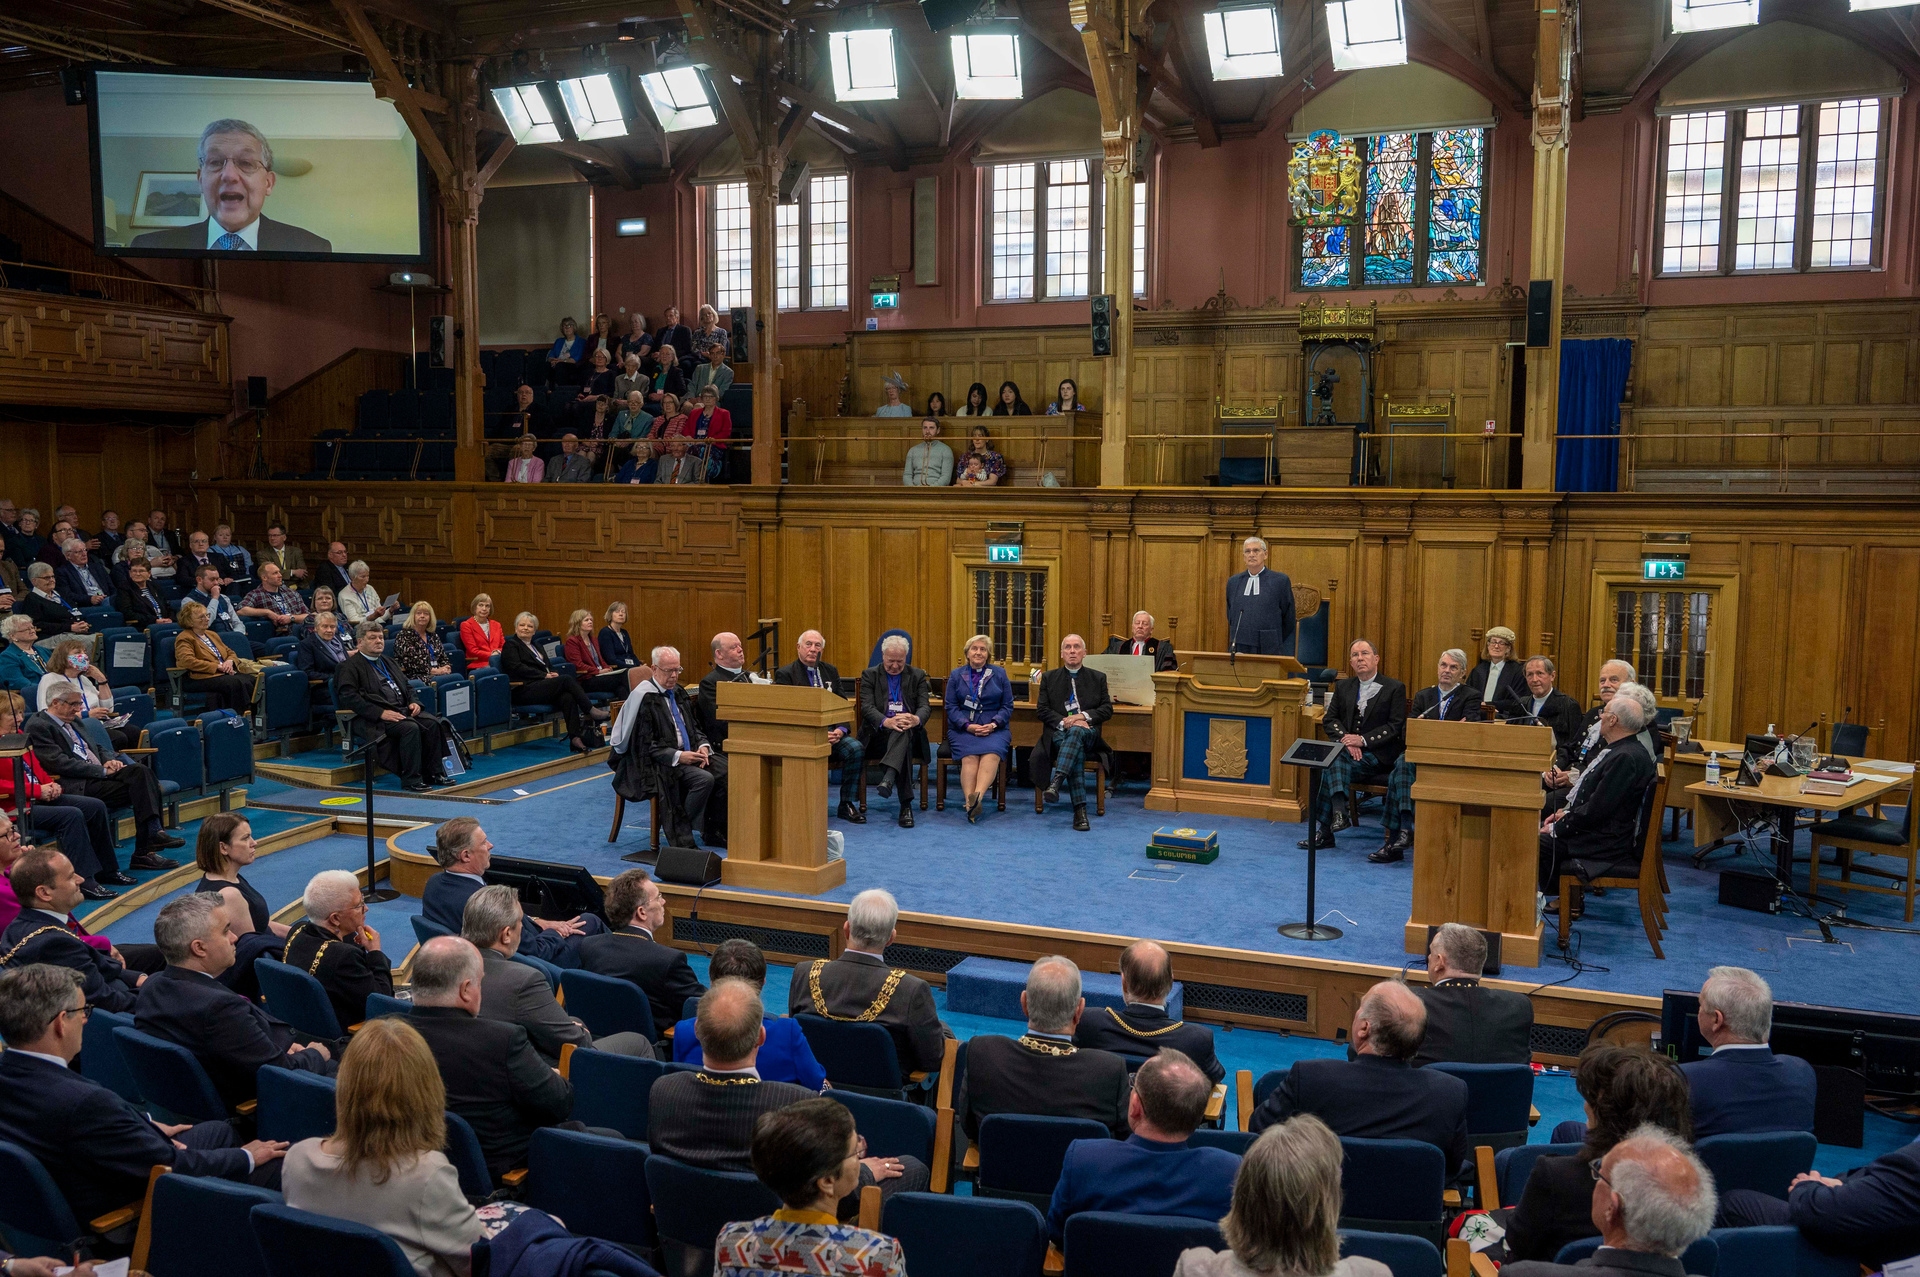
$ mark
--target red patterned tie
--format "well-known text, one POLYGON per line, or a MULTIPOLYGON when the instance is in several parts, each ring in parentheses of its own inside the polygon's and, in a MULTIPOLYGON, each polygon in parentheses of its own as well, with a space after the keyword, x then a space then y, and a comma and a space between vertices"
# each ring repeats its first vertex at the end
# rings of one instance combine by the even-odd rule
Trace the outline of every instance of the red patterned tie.
POLYGON ((66 921, 69 932, 77 937, 84 938, 91 935, 77 920, 73 915, 69 914, 66 921))

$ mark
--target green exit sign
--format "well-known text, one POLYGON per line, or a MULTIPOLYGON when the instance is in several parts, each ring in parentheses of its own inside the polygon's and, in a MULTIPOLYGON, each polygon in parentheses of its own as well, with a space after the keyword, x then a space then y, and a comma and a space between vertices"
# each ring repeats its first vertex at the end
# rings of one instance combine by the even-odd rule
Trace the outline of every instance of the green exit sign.
POLYGON ((1643 581, 1680 581, 1686 579, 1687 559, 1654 559, 1643 559, 1643 581))
POLYGON ((1020 564, 1022 547, 1018 545, 989 545, 987 549, 989 562, 999 564, 1020 564))

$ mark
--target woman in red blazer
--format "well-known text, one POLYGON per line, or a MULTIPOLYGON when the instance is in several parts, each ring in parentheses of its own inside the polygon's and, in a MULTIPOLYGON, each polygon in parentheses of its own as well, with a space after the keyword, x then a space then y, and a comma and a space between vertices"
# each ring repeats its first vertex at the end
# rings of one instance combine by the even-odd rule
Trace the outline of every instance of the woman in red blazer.
POLYGON ((598 692, 624 696, 629 689, 629 671, 614 669, 606 664, 599 651, 594 628, 594 615, 586 609, 576 609, 571 615, 564 644, 565 659, 575 667, 575 677, 588 693, 598 692))
POLYGON ((467 656, 469 672, 488 668, 492 656, 502 650, 505 640, 504 630, 500 623, 492 619, 493 604, 489 595, 482 593, 474 597, 470 606, 471 615, 461 623, 459 630, 462 647, 467 656))
POLYGON ((693 440, 696 448, 706 443, 707 477, 709 482, 718 481, 724 466, 724 454, 732 427, 730 412, 717 406, 719 395, 716 387, 709 385, 701 391, 695 406, 686 415, 679 432, 693 440))

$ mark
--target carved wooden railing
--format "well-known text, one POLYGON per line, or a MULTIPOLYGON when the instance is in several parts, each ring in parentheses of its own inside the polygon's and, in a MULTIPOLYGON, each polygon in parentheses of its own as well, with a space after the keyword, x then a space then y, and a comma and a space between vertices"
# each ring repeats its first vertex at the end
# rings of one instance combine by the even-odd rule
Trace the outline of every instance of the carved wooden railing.
POLYGON ((10 195, 0 191, 0 234, 20 245, 18 258, 0 253, 0 278, 6 287, 27 287, 50 267, 69 276, 68 285, 75 293, 96 293, 110 302, 145 308, 182 311, 205 310, 206 290, 159 282, 115 258, 99 256, 88 239, 55 222, 10 195))

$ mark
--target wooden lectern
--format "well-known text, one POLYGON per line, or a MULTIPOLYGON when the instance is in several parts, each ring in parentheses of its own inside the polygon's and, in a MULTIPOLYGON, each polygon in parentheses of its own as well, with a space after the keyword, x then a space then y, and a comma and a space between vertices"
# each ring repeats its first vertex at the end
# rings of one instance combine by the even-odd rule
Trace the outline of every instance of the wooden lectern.
POLYGON ((1407 758, 1419 767, 1411 793, 1416 807, 1412 906, 1403 941, 1407 953, 1426 953, 1429 928, 1453 921, 1501 935, 1502 962, 1523 966, 1539 965, 1542 929, 1536 906, 1539 825, 1542 796, 1540 774, 1553 762, 1554 738, 1551 728, 1490 723, 1414 720, 1407 723, 1407 758))
POLYGON ((850 724, 852 704, 824 688, 722 682, 717 689, 717 716, 728 724, 728 852, 721 868, 723 885, 818 894, 845 883, 845 863, 827 856, 828 729, 850 724))
POLYGON ((1302 665, 1291 657, 1196 652, 1188 658, 1185 671, 1154 673, 1153 784, 1144 804, 1148 809, 1295 821, 1303 818, 1304 786, 1297 768, 1276 761, 1302 732, 1304 699, 1308 687, 1302 665))

